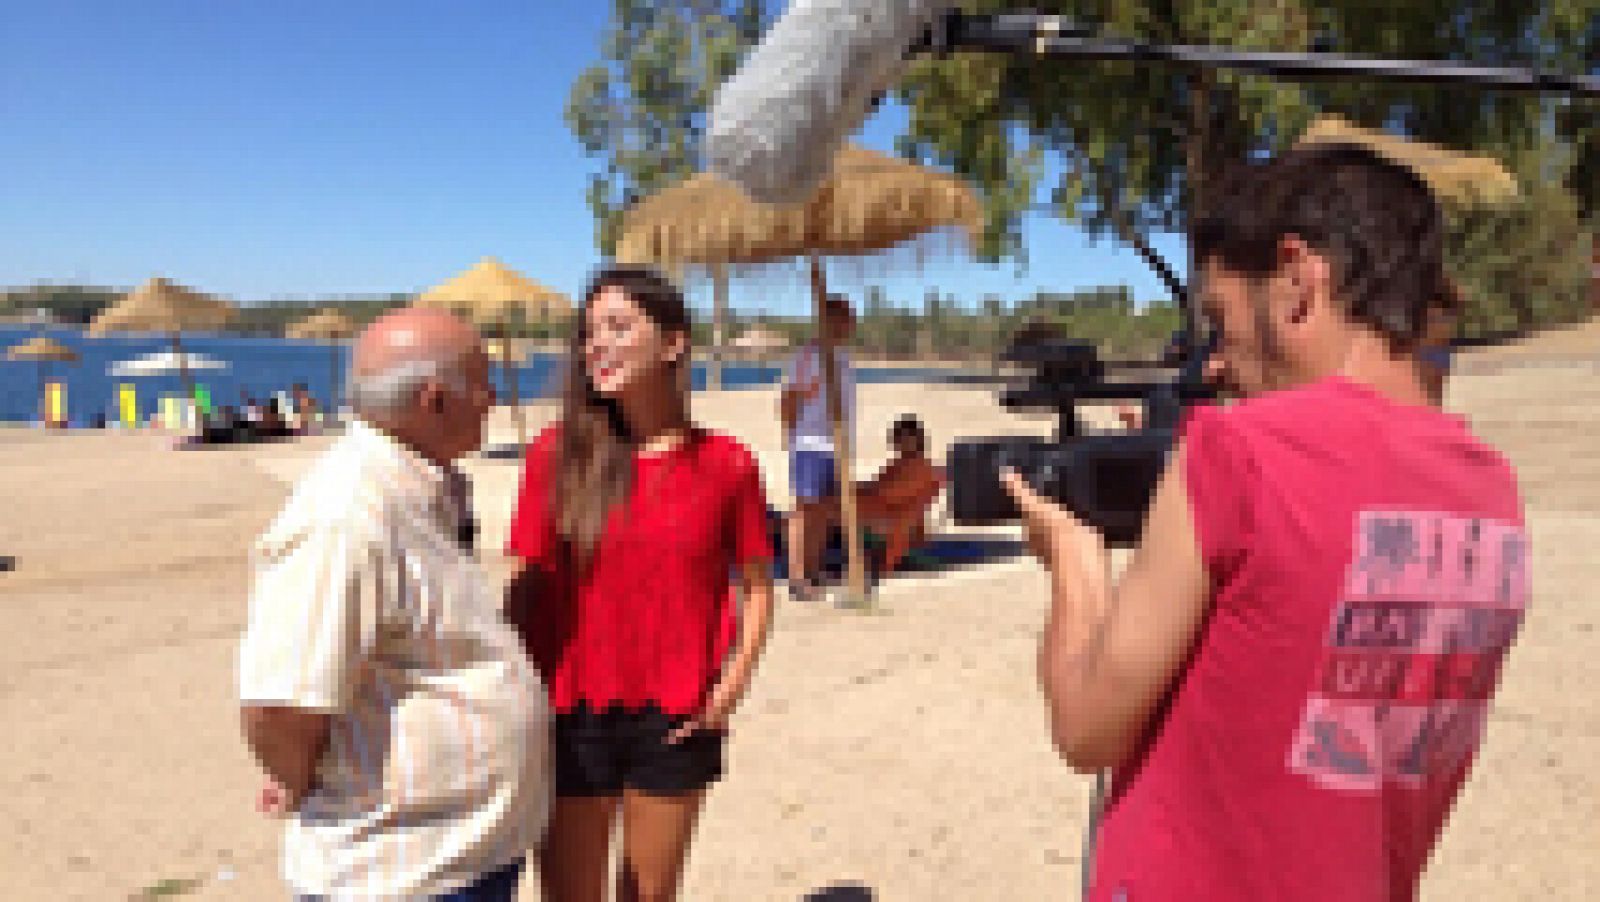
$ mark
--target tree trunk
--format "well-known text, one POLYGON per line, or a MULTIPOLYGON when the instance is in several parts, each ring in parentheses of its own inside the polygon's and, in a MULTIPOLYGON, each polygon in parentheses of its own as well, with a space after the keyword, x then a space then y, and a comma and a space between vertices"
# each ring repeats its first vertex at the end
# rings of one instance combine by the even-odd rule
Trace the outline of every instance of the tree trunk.
POLYGON ((180 380, 183 386, 185 397, 193 404, 198 404, 195 385, 187 363, 186 356, 182 350, 179 331, 174 330, 171 334, 172 344, 179 370, 180 380))
POLYGON ((825 326, 827 292, 822 264, 817 256, 810 259, 811 277, 818 334, 819 356, 823 372, 825 397, 834 438, 834 449, 847 556, 847 604, 864 607, 868 604, 864 553, 856 503, 855 482, 853 476, 853 440, 844 418, 842 396, 835 366, 836 356, 831 337, 825 326))
POLYGON ((526 433, 525 422, 520 402, 520 393, 517 378, 516 356, 510 342, 509 329, 503 321, 500 325, 500 334, 503 371, 506 375, 510 396, 512 417, 517 430, 519 454, 526 444, 526 433))
POLYGON ((330 386, 329 405, 323 413, 326 421, 331 422, 333 417, 338 412, 341 402, 342 393, 341 388, 341 350, 347 343, 342 339, 334 339, 331 343, 331 353, 330 362, 332 379, 330 386))

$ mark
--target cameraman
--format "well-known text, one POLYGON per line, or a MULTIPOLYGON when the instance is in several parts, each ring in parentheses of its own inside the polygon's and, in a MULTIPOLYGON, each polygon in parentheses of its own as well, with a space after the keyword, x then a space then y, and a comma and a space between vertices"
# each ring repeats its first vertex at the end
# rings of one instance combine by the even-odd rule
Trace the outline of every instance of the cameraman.
POLYGON ((1038 661, 1056 746, 1075 770, 1114 770, 1093 864, 1092 900, 1365 900, 1414 898, 1421 873, 1475 754, 1489 702, 1527 599, 1527 551, 1521 502, 1512 469, 1456 418, 1430 405, 1414 356, 1443 283, 1441 212, 1416 175, 1359 147, 1303 148, 1239 171, 1194 231, 1204 312, 1217 331, 1228 383, 1246 397, 1234 405, 1193 410, 1147 517, 1142 543, 1115 584, 1102 538, 1008 472, 1035 550, 1051 572, 1054 598, 1038 661))

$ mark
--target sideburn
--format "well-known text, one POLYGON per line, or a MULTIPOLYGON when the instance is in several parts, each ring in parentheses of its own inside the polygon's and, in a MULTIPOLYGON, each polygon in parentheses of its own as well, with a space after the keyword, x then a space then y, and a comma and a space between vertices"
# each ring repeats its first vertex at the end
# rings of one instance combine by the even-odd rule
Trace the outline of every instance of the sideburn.
POLYGON ((1266 284, 1250 286, 1250 300, 1252 309, 1254 338, 1257 353, 1264 370, 1263 376, 1275 382, 1277 374, 1287 366, 1287 355, 1275 323, 1266 284))

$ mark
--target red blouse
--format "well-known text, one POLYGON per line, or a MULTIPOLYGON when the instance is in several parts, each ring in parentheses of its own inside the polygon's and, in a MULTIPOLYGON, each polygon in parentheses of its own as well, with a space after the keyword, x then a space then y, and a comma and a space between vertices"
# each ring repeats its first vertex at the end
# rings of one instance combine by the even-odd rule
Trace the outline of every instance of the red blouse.
POLYGON ((543 572, 542 591, 528 601, 530 609, 519 613, 531 655, 546 680, 554 710, 658 707, 670 714, 696 713, 717 678, 733 640, 736 616, 731 602, 735 567, 772 556, 759 466, 750 452, 731 437, 703 430, 666 452, 635 456, 631 496, 614 510, 585 572, 577 573, 557 534, 550 499, 559 448, 558 425, 546 430, 529 445, 508 550, 543 572))

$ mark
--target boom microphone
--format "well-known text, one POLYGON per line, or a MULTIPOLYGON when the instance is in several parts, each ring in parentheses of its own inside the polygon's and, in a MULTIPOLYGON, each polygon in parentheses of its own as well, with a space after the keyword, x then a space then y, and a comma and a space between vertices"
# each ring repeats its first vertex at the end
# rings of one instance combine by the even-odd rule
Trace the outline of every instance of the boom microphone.
POLYGON ((956 5, 952 0, 795 0, 735 74, 720 88, 712 107, 704 147, 708 170, 737 184, 754 200, 778 204, 806 201, 827 174, 840 144, 863 124, 877 96, 891 87, 903 72, 906 54, 936 20, 956 5))

